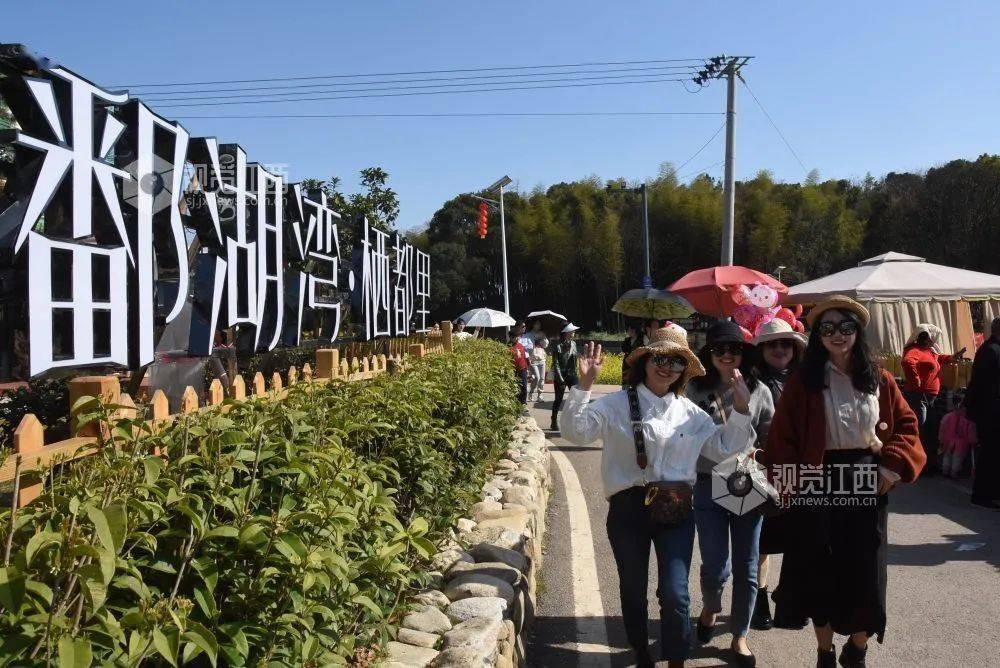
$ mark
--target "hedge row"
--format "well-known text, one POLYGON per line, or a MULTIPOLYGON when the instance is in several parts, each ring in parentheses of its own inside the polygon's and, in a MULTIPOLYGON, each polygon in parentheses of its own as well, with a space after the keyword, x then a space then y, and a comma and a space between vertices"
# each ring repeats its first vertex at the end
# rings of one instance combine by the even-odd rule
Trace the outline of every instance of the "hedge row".
MULTIPOLYGON (((254 665, 320 666, 352 663, 389 637, 391 619, 409 590, 425 584, 427 562, 461 510, 475 500, 489 464, 501 456, 519 410, 508 351, 497 343, 469 342, 453 353, 416 360, 405 373, 358 383, 335 382, 324 386, 295 385, 284 402, 253 399, 189 418, 158 434, 134 433, 141 421, 117 423, 100 455, 46 473, 48 483, 43 496, 16 514, 9 557, 0 570, 0 665, 254 665)), ((83 409, 84 420, 107 418, 94 402, 83 409)), ((0 519, 5 534, 10 521, 9 509, 0 519)))

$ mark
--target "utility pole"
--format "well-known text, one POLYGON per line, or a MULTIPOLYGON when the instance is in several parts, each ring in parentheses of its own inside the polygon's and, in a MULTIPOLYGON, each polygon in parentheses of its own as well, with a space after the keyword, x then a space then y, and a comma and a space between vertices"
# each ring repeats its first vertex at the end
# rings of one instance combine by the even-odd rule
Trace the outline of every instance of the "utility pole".
POLYGON ((736 114, 735 109, 736 99, 735 90, 736 80, 740 75, 740 70, 752 57, 729 57, 722 55, 708 60, 705 66, 693 80, 702 87, 708 80, 727 77, 726 146, 723 192, 723 232, 720 264, 726 266, 734 264, 734 223, 735 201, 735 132, 736 114))
POLYGON ((643 288, 652 288, 651 268, 650 259, 650 241, 648 215, 647 183, 642 183, 638 188, 628 188, 624 186, 624 181, 619 184, 607 186, 607 191, 613 193, 620 192, 637 193, 641 195, 642 201, 643 229, 644 271, 643 284, 643 288))
POLYGON ((640 187, 642 199, 643 213, 643 231, 644 249, 645 271, 643 282, 643 288, 647 289, 652 288, 651 270, 650 261, 650 243, 648 213, 647 185, 644 181, 640 187))

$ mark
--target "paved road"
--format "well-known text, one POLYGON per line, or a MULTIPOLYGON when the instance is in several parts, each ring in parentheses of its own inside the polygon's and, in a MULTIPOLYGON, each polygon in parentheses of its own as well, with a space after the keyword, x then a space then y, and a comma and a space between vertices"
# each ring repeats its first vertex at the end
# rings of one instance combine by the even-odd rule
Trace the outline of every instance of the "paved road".
MULTIPOLYGON (((889 622, 884 645, 871 644, 868 665, 878 667, 1000 666, 1000 512, 970 506, 964 485, 939 478, 927 478, 893 492, 891 507, 889 561, 889 622)), ((546 542, 535 628, 528 652, 530 666, 568 668, 576 666, 614 667, 631 665, 621 621, 617 577, 605 530, 607 506, 600 487, 600 443, 581 447, 550 435, 553 445, 553 489, 548 514, 546 542)), ((751 632, 749 641, 761 667, 810 667, 815 665, 814 638, 810 630, 751 632)), ((726 666, 731 635, 720 632, 711 645, 695 650, 689 667, 726 666)), ((697 574, 700 561, 696 543, 690 582, 693 616, 701 609, 697 574)), ((655 603, 655 571, 650 570, 650 639, 657 638, 658 614, 655 603)), ((549 426, 550 392, 532 411, 540 426, 549 426)), ((775 582, 781 558, 772 559, 771 580, 775 582)), ((616 391, 615 386, 598 387, 594 394, 616 391)), ((728 611, 730 590, 727 586, 724 611, 728 611)))

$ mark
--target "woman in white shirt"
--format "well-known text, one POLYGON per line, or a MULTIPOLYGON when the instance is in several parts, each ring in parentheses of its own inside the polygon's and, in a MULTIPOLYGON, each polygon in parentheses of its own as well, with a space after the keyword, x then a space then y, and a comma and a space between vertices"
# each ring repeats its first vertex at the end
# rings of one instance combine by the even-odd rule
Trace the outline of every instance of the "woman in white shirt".
POLYGON ((571 389, 562 420, 563 437, 581 446, 603 438, 602 477, 605 496, 610 501, 606 528, 617 565, 624 627, 640 668, 655 666, 648 650, 648 562, 651 543, 657 554, 662 654, 670 668, 682 667, 690 651, 690 631, 688 581, 695 530, 689 493, 696 479, 696 464, 700 454, 718 461, 746 447, 752 435, 748 414, 750 393, 738 370, 732 380, 734 414, 724 427, 717 426, 709 415, 683 396, 690 378, 705 374, 704 367, 687 345, 686 332, 677 325, 671 324, 654 332, 649 342, 628 355, 631 368, 630 387, 590 403, 590 391, 603 361, 600 347, 588 342, 580 362, 579 384, 571 389), (677 492, 671 524, 653 522, 657 499, 650 499, 646 484, 669 481, 677 492), (642 438, 634 437, 629 391, 634 392, 642 438))
POLYGON ((868 309, 846 296, 834 296, 816 305, 806 318, 812 329, 801 368, 788 379, 773 417, 765 450, 757 453, 757 461, 769 466, 784 496, 795 528, 794 539, 786 548, 782 566, 782 580, 772 598, 794 617, 812 619, 817 643, 817 668, 865 668, 869 637, 882 640, 887 624, 887 551, 888 493, 899 482, 914 482, 926 462, 916 418, 889 372, 877 364, 866 341, 865 328, 869 321, 868 309), (835 633, 849 636, 838 659, 833 642, 835 633))
POLYGON ((536 327, 533 333, 534 339, 534 345, 529 358, 531 372, 533 383, 529 395, 534 394, 537 401, 541 401, 545 382, 546 366, 548 353, 549 341, 544 331, 541 330, 540 325, 536 322, 536 327))

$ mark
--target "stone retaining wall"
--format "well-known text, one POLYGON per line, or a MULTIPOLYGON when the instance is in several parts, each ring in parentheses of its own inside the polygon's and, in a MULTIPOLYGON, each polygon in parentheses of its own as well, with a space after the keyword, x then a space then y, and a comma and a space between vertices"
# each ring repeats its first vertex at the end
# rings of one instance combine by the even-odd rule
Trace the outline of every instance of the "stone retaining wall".
POLYGON ((389 643, 388 668, 420 667, 453 668, 513 668, 527 665, 525 646, 527 633, 534 616, 537 575, 541 565, 545 515, 549 495, 550 457, 544 434, 532 417, 521 417, 513 431, 506 458, 496 464, 493 475, 483 487, 482 500, 469 509, 468 518, 458 520, 454 538, 435 558, 434 588, 416 595, 413 609, 403 619, 395 641, 389 643))

